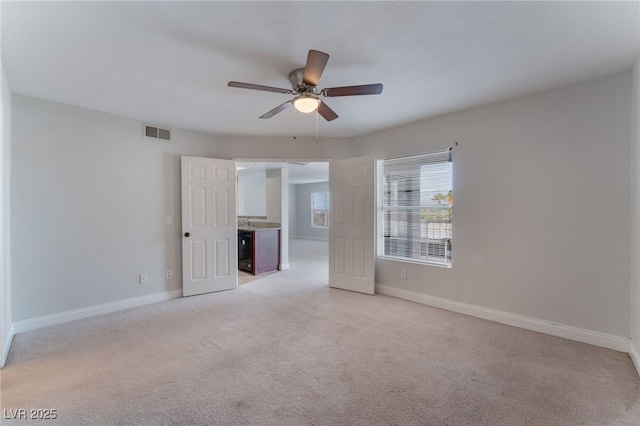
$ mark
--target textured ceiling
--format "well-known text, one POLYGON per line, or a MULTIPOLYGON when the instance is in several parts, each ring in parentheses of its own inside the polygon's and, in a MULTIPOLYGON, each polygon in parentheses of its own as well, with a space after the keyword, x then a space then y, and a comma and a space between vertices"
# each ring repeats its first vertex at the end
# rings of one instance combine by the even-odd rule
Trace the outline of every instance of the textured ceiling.
POLYGON ((289 99, 289 95, 229 88, 226 83, 231 80, 288 88, 289 71, 304 66, 308 49, 317 49, 331 54, 320 87, 376 83, 384 83, 382 95, 324 99, 341 117, 329 123, 319 120, 319 132, 326 137, 352 137, 438 115, 620 71, 630 68, 639 53, 639 2, 180 2, 2 2, 2 59, 13 92, 126 116, 159 125, 216 134, 273 135, 315 135, 315 114, 302 114, 291 108, 266 121, 257 117, 289 99))

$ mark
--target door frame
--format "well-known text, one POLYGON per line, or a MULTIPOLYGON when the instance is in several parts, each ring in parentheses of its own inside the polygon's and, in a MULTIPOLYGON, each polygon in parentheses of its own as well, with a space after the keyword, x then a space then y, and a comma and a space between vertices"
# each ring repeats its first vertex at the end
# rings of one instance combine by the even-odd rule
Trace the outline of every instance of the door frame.
MULTIPOLYGON (((319 162, 328 163, 333 159, 329 158, 320 158, 298 157, 291 158, 275 157, 231 157, 236 163, 243 162, 268 163, 288 163, 311 162, 319 162)), ((281 270, 289 269, 289 223, 288 219, 285 223, 281 222, 280 244, 281 250, 281 261, 280 259, 281 270)), ((327 171, 327 183, 329 180, 329 175, 327 171)), ((289 208, 287 196, 287 209, 289 208)))

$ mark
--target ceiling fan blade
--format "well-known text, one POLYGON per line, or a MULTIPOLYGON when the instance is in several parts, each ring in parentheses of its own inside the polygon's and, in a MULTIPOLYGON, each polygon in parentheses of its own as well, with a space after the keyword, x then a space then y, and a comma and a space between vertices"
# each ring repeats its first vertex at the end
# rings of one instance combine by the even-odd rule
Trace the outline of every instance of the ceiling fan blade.
POLYGON ((303 77, 303 82, 307 85, 314 86, 318 86, 324 69, 329 59, 329 55, 323 52, 315 50, 309 50, 306 64, 303 77))
POLYGON ((270 118, 275 115, 288 108, 292 105, 292 100, 290 100, 282 104, 271 110, 259 117, 261 119, 266 119, 270 118))
POLYGON ((329 97, 349 96, 360 95, 373 95, 382 93, 383 88, 383 84, 377 83, 379 84, 374 84, 354 86, 349 86, 329 88, 322 90, 323 95, 329 97))
POLYGON ((331 121, 337 118, 338 118, 338 116, 332 109, 328 107, 326 103, 322 102, 318 105, 317 112, 327 121, 331 121))
POLYGON ((248 89, 257 90, 287 94, 292 94, 296 93, 289 89, 285 89, 268 86, 232 81, 231 80, 228 84, 229 87, 241 88, 248 89))

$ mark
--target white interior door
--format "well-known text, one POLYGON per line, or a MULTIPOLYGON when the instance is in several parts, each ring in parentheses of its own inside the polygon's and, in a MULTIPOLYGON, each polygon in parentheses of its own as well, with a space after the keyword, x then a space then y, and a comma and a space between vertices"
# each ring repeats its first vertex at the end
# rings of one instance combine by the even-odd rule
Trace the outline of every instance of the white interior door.
POLYGON ((181 164, 182 190, 182 239, 183 269, 183 296, 187 296, 237 288, 237 230, 236 207, 236 161, 183 156, 181 164))
POLYGON ((330 211, 330 220, 329 237, 330 241, 329 258, 329 285, 332 287, 374 295, 375 291, 375 178, 375 159, 371 157, 355 158, 331 161, 329 165, 330 211))

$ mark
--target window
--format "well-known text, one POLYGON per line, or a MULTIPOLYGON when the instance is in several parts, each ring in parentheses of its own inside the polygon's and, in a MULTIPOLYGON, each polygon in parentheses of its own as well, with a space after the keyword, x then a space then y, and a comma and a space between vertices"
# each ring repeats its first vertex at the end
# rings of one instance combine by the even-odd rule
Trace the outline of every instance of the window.
POLYGON ((452 151, 449 149, 444 151, 386 160, 382 161, 383 180, 382 187, 381 236, 380 255, 386 257, 451 266, 452 206, 453 202, 452 181, 452 151))
POLYGON ((321 228, 329 228, 329 213, 330 199, 328 191, 321 191, 319 192, 312 192, 312 219, 312 227, 321 228))

